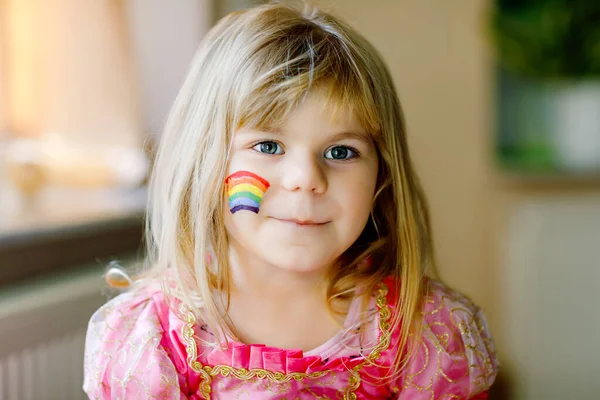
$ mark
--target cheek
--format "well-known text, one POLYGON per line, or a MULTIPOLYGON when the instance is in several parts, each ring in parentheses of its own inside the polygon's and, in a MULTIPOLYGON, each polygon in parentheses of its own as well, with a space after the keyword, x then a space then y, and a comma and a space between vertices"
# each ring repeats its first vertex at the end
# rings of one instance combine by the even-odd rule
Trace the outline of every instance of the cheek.
POLYGON ((240 170, 233 173, 226 178, 225 184, 228 207, 231 214, 235 214, 239 212, 248 212, 258 214, 265 194, 270 187, 270 183, 265 179, 259 175, 253 172, 245 170, 240 170))
POLYGON ((361 195, 355 191, 351 193, 345 193, 346 197, 338 200, 338 204, 340 204, 338 222, 336 228, 339 236, 347 246, 351 245, 360 235, 363 231, 366 225, 370 215, 372 203, 372 197, 364 193, 361 195))
POLYGON ((241 243, 251 243, 256 237, 261 228, 260 219, 257 215, 250 211, 243 210, 232 214, 230 210, 226 208, 224 211, 224 217, 225 229, 229 240, 241 243))
POLYGON ((337 197, 340 210, 343 214, 343 228, 349 235, 358 237, 366 225, 373 207, 373 201, 376 182, 376 176, 371 176, 371 174, 365 174, 358 178, 353 180, 352 183, 348 183, 338 190, 337 197))
POLYGON ((343 207, 356 214, 369 214, 371 210, 374 196, 376 176, 375 178, 370 175, 365 174, 361 176, 339 185, 336 191, 336 195, 343 207))
POLYGON ((252 227, 255 216, 252 212, 246 211, 242 211, 232 214, 230 210, 224 210, 225 216, 225 226, 227 230, 233 233, 245 230, 252 227))

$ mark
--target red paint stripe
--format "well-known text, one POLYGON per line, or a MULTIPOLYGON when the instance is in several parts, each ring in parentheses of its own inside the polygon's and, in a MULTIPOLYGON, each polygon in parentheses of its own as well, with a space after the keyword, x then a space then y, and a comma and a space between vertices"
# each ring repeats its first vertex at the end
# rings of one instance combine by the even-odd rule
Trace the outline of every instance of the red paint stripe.
POLYGON ((232 174, 228 177, 227 177, 225 181, 227 184, 231 180, 246 177, 250 178, 254 178, 265 186, 265 188, 269 188, 270 186, 269 182, 263 178, 251 172, 241 170, 243 171, 238 171, 232 174))
POLYGON ((230 189, 240 184, 242 184, 246 183, 256 187, 264 193, 265 191, 266 193, 267 188, 262 182, 250 177, 240 177, 238 178, 230 179, 228 183, 230 189))

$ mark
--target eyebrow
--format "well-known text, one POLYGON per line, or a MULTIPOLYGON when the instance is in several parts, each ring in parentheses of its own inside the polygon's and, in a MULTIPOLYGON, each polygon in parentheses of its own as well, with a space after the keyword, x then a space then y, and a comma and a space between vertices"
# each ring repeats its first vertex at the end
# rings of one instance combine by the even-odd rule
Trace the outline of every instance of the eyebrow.
POLYGON ((336 141, 344 139, 354 139, 364 143, 364 144, 368 145, 372 143, 372 140, 369 134, 365 133, 361 133, 353 131, 344 131, 335 134, 331 136, 331 141, 336 141))
MULTIPOLYGON (((372 143, 372 137, 367 133, 362 133, 354 131, 343 131, 338 133, 332 134, 329 139, 332 141, 337 141, 345 139, 354 139, 364 143, 368 145, 372 143)), ((259 129, 261 131, 279 136, 284 134, 280 129, 267 127, 263 127, 259 129)))

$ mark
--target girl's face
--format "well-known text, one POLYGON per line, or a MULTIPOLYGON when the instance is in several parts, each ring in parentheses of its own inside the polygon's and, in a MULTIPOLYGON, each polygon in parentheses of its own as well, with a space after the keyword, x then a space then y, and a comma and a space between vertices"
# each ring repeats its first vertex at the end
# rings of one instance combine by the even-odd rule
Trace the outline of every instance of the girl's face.
POLYGON ((355 242, 365 227, 371 211, 378 171, 378 156, 370 135, 364 130, 353 115, 342 110, 333 121, 322 95, 317 93, 310 95, 281 125, 270 129, 254 129, 242 128, 235 133, 228 175, 247 170, 269 182, 258 212, 246 209, 233 212, 229 207, 225 207, 225 223, 231 248, 242 262, 258 261, 291 271, 309 272, 328 267, 355 242))

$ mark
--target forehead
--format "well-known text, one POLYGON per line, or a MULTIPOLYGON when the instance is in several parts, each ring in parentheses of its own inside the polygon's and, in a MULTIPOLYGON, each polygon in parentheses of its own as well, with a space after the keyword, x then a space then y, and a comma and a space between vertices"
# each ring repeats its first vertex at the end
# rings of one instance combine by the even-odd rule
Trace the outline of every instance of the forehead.
POLYGON ((339 102, 331 101, 323 92, 319 91, 310 94, 297 105, 283 118, 278 121, 272 121, 270 128, 294 129, 306 127, 317 126, 321 127, 324 131, 337 130, 362 131, 367 130, 360 121, 354 108, 337 103, 339 102))
POLYGON ((314 88, 303 96, 279 98, 274 100, 269 104, 261 102, 265 107, 259 109, 249 118, 244 123, 237 125, 237 129, 244 128, 256 129, 275 132, 292 131, 305 129, 325 133, 352 132, 364 134, 368 136, 375 136, 379 127, 373 124, 368 112, 364 112, 364 108, 360 108, 360 100, 352 99, 330 88, 314 88))

